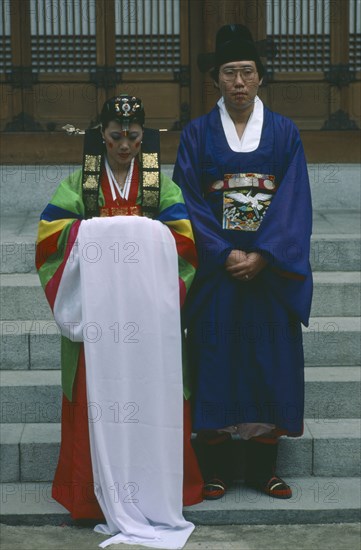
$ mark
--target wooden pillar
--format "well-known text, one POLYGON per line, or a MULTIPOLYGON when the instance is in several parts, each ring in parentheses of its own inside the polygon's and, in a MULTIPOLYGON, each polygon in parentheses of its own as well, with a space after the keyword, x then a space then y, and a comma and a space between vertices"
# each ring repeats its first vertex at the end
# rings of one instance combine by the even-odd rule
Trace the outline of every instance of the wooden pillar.
POLYGON ((180 65, 179 86, 180 84, 179 93, 179 104, 180 108, 179 119, 180 126, 183 127, 189 121, 191 116, 190 111, 190 60, 191 56, 190 54, 189 31, 189 14, 190 4, 189 0, 180 0, 180 65), (186 71, 185 72, 182 77, 182 71, 186 71))
MULTIPOLYGON (((14 0, 10 5, 10 14, 9 12, 11 31, 11 41, 12 69, 16 70, 22 66, 20 37, 21 33, 21 12, 19 4, 19 0, 14 0)), ((7 99, 9 100, 9 108, 12 118, 22 112, 22 92, 21 88, 17 87, 16 88, 12 82, 7 99)), ((11 78, 14 78, 14 73, 11 78)))
MULTIPOLYGON (((347 65, 349 61, 349 3, 342 0, 332 0, 330 4, 330 49, 331 65, 334 66, 347 65)), ((348 86, 343 86, 335 89, 331 97, 335 97, 335 92, 338 96, 338 106, 335 102, 330 108, 334 111, 341 109, 348 113, 348 86)))
POLYGON ((116 86, 108 87, 108 67, 115 67, 115 9, 114 0, 97 0, 96 7, 96 61, 98 73, 97 92, 97 114, 99 114, 103 104, 107 99, 116 94, 116 86), (102 82, 107 85, 101 85, 102 82))
POLYGON ((189 40, 190 56, 189 60, 190 66, 190 117, 193 119, 203 114, 203 76, 198 69, 197 60, 198 54, 204 52, 204 40, 203 9, 201 1, 191 1, 189 5, 189 40))
POLYGON ((34 96, 32 87, 31 58, 31 45, 30 12, 30 0, 12 0, 10 7, 11 40, 12 62, 12 111, 13 117, 18 115, 24 113, 32 117, 34 110, 34 96))
MULTIPOLYGON (((331 124, 330 129, 345 129, 348 123, 350 108, 350 84, 352 76, 352 71, 350 71, 349 60, 349 1, 341 0, 330 0, 330 52, 331 64, 330 71, 326 74, 326 78, 330 83, 330 101, 329 105, 330 117, 328 123, 331 124)), ((349 124, 352 125, 352 120, 349 124)))
POLYGON ((21 38, 20 36, 21 49, 22 65, 29 74, 30 81, 27 86, 25 82, 22 90, 23 108, 23 112, 33 118, 34 116, 35 104, 34 106, 35 98, 35 92, 31 81, 32 67, 31 44, 31 30, 30 7, 30 0, 24 0, 20 2, 21 18, 21 38))

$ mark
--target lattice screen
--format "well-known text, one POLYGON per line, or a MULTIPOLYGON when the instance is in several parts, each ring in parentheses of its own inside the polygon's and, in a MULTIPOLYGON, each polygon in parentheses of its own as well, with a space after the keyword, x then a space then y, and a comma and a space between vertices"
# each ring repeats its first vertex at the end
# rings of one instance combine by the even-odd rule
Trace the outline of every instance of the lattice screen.
POLYGON ((0 58, 0 72, 5 73, 11 72, 11 37, 10 20, 11 16, 10 5, 10 0, 3 0, 0 3, 0 33, 1 37, 0 58))
POLYGON ((326 71, 330 64, 330 0, 267 0, 267 35, 273 39, 278 48, 278 57, 268 61, 269 66, 275 71, 326 71))
POLYGON ((361 0, 350 0, 349 27, 349 61, 350 65, 354 70, 361 71, 361 0))
POLYGON ((120 71, 167 71, 172 70, 180 64, 180 0, 115 0, 116 14, 115 20, 116 28, 116 64, 120 71))
POLYGON ((96 63, 96 0, 31 0, 31 34, 32 66, 34 71, 41 72, 88 72, 96 63))

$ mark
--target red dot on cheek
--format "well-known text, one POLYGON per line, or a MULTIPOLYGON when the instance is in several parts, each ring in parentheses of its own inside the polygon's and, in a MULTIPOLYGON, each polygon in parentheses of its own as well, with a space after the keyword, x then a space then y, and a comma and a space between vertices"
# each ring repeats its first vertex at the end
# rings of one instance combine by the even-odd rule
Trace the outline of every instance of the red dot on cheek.
POLYGON ((109 148, 112 149, 113 147, 113 143, 109 141, 106 142, 109 148))
POLYGON ((135 145, 136 148, 139 148, 141 143, 142 142, 136 142, 135 145))

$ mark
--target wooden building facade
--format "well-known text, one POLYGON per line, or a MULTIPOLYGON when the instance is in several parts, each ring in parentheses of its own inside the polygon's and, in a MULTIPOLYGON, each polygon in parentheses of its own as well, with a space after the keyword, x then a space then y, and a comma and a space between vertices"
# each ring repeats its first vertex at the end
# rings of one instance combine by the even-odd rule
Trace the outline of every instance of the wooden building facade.
POLYGON ((74 137, 71 148, 62 127, 69 122, 80 129, 95 124, 101 107, 106 98, 121 92, 133 94, 142 98, 145 105, 147 126, 169 130, 163 136, 163 162, 173 162, 181 130, 189 120, 208 111, 219 97, 209 76, 200 74, 196 62, 198 53, 214 50, 215 36, 219 27, 227 23, 242 23, 248 25, 255 39, 270 39, 274 45, 263 60, 267 68, 265 82, 260 89, 260 96, 270 108, 292 118, 300 128, 309 160, 313 162, 356 162, 360 160, 361 93, 361 0, 2 0, 0 18, 2 48, 0 54, 0 144, 4 163, 31 162, 60 163, 81 161, 81 138, 74 137))

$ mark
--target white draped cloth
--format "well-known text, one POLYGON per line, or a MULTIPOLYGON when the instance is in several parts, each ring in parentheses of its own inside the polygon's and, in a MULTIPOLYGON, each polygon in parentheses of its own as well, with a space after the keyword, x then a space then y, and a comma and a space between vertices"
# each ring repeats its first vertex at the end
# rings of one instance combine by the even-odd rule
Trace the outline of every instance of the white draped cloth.
POLYGON ((119 217, 95 218, 81 222, 76 245, 68 259, 56 299, 54 313, 64 335, 84 342, 91 456, 96 496, 106 519, 106 525, 97 525, 95 531, 111 535, 100 547, 121 543, 145 545, 149 547, 174 549, 183 547, 195 527, 182 516, 183 454, 183 399, 178 269, 178 258, 174 239, 167 227, 160 222, 137 216, 119 217))

